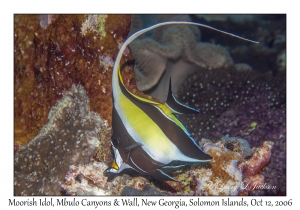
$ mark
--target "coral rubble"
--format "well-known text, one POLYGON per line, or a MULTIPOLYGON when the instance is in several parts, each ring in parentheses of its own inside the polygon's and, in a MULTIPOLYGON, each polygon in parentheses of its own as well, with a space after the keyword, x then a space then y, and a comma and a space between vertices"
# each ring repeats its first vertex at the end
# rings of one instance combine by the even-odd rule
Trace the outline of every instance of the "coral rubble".
POLYGON ((90 100, 90 105, 91 110, 96 112, 110 123, 112 102, 111 93, 111 73, 112 67, 108 61, 113 61, 118 52, 120 44, 126 37, 128 33, 131 19, 131 15, 28 15, 15 15, 14 22, 14 123, 15 149, 20 148, 38 134, 40 129, 46 124, 48 114, 50 109, 62 96, 63 91, 68 90, 72 84, 81 84, 86 90, 90 100))
POLYGON ((109 142, 110 134, 107 122, 103 121, 96 113, 89 110, 88 105, 88 98, 83 87, 79 85, 77 86, 73 85, 71 89, 63 93, 63 100, 57 102, 56 106, 51 109, 49 113, 49 121, 41 130, 39 134, 29 143, 23 147, 15 154, 14 161, 14 195, 61 195, 61 185, 64 181, 65 176, 71 165, 88 164, 93 153, 100 145, 98 136, 99 132, 108 130, 106 137, 101 140, 109 142))

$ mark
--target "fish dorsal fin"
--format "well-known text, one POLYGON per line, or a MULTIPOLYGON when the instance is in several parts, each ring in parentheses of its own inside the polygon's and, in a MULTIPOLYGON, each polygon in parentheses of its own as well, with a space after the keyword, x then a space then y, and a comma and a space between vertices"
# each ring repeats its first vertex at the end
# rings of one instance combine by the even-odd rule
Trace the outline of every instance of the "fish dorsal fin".
MULTIPOLYGON (((255 43, 259 42, 255 41, 224 31, 220 30, 210 26, 204 24, 191 22, 181 21, 171 21, 167 22, 159 23, 150 27, 141 30, 136 32, 129 37, 123 44, 120 49, 115 61, 115 65, 114 66, 112 79, 113 89, 113 95, 116 96, 119 91, 119 86, 118 88, 119 83, 118 78, 120 78, 120 63, 122 55, 128 45, 138 37, 143 34, 158 27, 166 25, 180 24, 193 25, 202 27, 217 31, 240 39, 255 43)), ((132 93, 125 88, 131 95, 140 100, 150 103, 158 105, 159 103, 154 102, 150 100, 136 95, 132 93)), ((123 82, 122 85, 124 85, 123 82)))
POLYGON ((172 91, 171 78, 170 76, 169 86, 169 90, 166 103, 169 108, 174 112, 172 113, 183 114, 198 114, 199 112, 199 110, 193 108, 179 102, 175 97, 172 91))
POLYGON ((135 94, 128 90, 124 84, 121 73, 121 71, 119 71, 118 76, 121 84, 119 84, 123 86, 122 87, 134 98, 140 101, 148 103, 153 105, 157 105, 160 104, 160 103, 153 101, 144 97, 139 96, 135 94))

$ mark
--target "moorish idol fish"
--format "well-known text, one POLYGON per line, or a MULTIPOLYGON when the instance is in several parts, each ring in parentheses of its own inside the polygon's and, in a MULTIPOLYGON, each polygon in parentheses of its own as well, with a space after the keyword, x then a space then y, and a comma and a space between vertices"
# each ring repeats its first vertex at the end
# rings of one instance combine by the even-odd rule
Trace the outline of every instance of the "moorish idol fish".
POLYGON ((130 36, 124 43, 120 49, 115 62, 112 78, 113 100, 112 127, 112 136, 111 145, 114 155, 114 160, 111 167, 105 170, 105 175, 117 174, 125 169, 130 168, 135 170, 142 174, 149 175, 162 181, 170 180, 177 181, 169 175, 170 173, 191 163, 198 163, 211 161, 211 157, 202 150, 183 124, 174 114, 180 114, 184 113, 191 114, 195 114, 200 111, 183 104, 176 100, 171 90, 171 79, 170 77, 168 97, 165 104, 150 100, 135 94, 126 89, 120 71, 120 60, 125 49, 134 39, 148 31, 164 25, 177 24, 185 24, 201 26, 208 28, 246 40, 251 41, 233 34, 216 29, 209 26, 197 23, 180 21, 171 21, 157 24, 148 28, 139 31, 130 36))

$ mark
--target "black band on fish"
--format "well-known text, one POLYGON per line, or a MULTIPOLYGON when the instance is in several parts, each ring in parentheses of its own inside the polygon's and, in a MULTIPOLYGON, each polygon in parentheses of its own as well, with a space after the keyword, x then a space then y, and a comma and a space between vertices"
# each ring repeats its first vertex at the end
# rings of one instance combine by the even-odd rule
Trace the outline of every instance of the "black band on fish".
POLYGON ((196 109, 188 106, 179 102, 175 97, 172 91, 171 78, 170 76, 169 86, 169 90, 167 99, 166 103, 175 113, 180 114, 198 114, 199 112, 200 111, 196 109))
POLYGON ((126 89, 123 82, 120 71, 120 63, 122 55, 127 46, 135 39, 146 32, 158 27, 165 25, 181 24, 192 25, 196 25, 208 28, 249 41, 255 42, 224 31, 219 30, 203 24, 179 21, 168 22, 160 23, 145 29, 138 31, 130 36, 121 47, 115 61, 112 78, 112 87, 114 106, 113 105, 112 126, 113 130, 112 141, 112 146, 114 150, 115 161, 111 168, 107 169, 104 173, 120 173, 123 169, 131 168, 143 174, 147 174, 163 181, 169 180, 172 181, 177 181, 168 174, 185 166, 185 164, 179 163, 175 165, 169 165, 175 161, 187 163, 191 162, 195 163, 211 161, 211 157, 205 153, 193 138, 185 127, 173 113, 185 113, 194 114, 200 112, 177 101, 171 90, 171 79, 170 79, 168 96, 166 104, 159 103, 139 96, 126 89))
POLYGON ((139 143, 135 143, 137 144, 134 144, 125 148, 125 150, 128 152, 126 153, 130 152, 138 147, 143 146, 143 145, 139 143))
MULTIPOLYGON (((151 104, 146 103, 135 98, 130 95, 127 91, 123 85, 119 85, 123 94, 137 106, 141 109, 158 125, 165 134, 179 149, 182 153, 189 157, 197 159, 205 161, 211 160, 211 157, 207 154, 203 152, 201 148, 190 135, 183 130, 175 123, 171 120, 166 117, 158 108, 151 104)), ((120 125, 119 128, 120 130, 120 125)))

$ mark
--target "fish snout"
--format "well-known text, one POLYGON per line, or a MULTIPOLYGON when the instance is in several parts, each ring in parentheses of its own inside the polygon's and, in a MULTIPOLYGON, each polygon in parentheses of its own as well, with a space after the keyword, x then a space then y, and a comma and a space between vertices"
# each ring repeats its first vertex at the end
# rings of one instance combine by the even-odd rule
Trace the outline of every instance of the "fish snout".
POLYGON ((111 141, 111 145, 113 154, 114 155, 114 159, 111 165, 112 166, 108 168, 104 171, 104 175, 109 176, 107 175, 114 173, 112 174, 116 174, 120 172, 119 169, 120 171, 120 166, 122 165, 123 161, 121 156, 118 150, 115 146, 117 145, 116 141, 118 140, 113 139, 115 140, 111 141))

